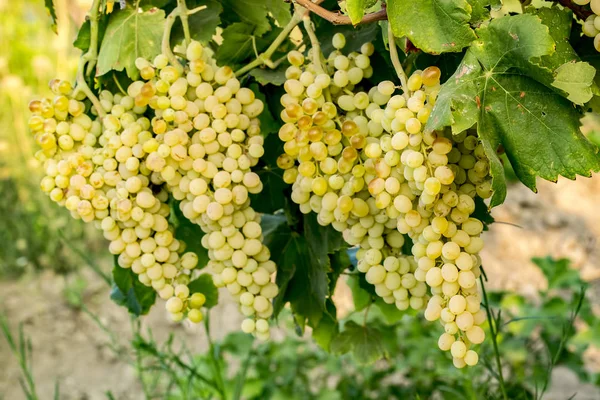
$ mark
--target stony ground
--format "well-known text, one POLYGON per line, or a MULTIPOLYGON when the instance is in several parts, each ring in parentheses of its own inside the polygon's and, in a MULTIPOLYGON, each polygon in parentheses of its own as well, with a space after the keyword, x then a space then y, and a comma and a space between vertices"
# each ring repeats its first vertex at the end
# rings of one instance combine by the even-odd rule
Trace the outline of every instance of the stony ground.
MULTIPOLYGON (((585 279, 592 282, 592 296, 598 299, 600 276, 600 249, 597 242, 600 237, 600 215, 597 211, 600 198, 600 175, 592 179, 562 180, 557 184, 540 182, 538 196, 521 186, 512 186, 506 204, 493 210, 497 222, 485 236, 486 244, 482 257, 492 287, 509 289, 528 294, 545 285, 545 279, 529 258, 537 256, 569 257, 585 279)), ((62 399, 105 399, 109 389, 117 399, 137 399, 141 397, 134 369, 111 351, 107 345, 109 338, 88 315, 69 305, 64 294, 65 288, 73 286, 75 277, 63 278, 49 272, 16 282, 0 282, 0 310, 6 313, 13 328, 21 321, 32 341, 34 373, 40 395, 44 399, 52 398, 55 381, 60 382, 62 399)), ((109 289, 88 270, 81 273, 89 285, 84 293, 85 305, 114 331, 118 342, 125 345, 131 334, 130 319, 126 313, 107 299, 109 289)), ((160 342, 174 331, 192 350, 201 351, 206 343, 204 328, 193 328, 167 323, 163 310, 156 308, 142 323, 152 329, 155 339, 160 342)), ((581 385, 569 371, 558 369, 553 373, 553 386, 546 398, 550 400, 565 400, 577 391, 576 400, 600 400, 600 391, 588 385, 581 385)), ((4 340, 0 340, 0 399, 19 400, 23 398, 19 385, 19 369, 4 340)), ((214 336, 219 337, 238 327, 240 319, 234 304, 224 301, 212 313, 214 336)))

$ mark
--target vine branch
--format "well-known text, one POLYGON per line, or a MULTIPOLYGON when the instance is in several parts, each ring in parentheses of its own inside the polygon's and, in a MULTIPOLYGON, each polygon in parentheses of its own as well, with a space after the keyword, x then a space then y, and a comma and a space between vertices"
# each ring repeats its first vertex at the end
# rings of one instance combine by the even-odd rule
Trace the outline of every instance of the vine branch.
POLYGON ((304 27, 309 37, 311 44, 311 49, 312 61, 314 65, 317 69, 317 73, 323 73, 324 71, 321 62, 321 53, 320 44, 313 27, 312 22, 309 15, 307 14, 303 16, 304 23, 304 27))
MULTIPOLYGON (((338 25, 352 25, 352 22, 349 17, 336 12, 330 11, 314 3, 310 0, 293 0, 301 6, 327 20, 333 24, 338 25)), ((367 14, 363 18, 358 24, 363 24, 386 20, 387 20, 387 12, 385 8, 379 11, 367 14)))

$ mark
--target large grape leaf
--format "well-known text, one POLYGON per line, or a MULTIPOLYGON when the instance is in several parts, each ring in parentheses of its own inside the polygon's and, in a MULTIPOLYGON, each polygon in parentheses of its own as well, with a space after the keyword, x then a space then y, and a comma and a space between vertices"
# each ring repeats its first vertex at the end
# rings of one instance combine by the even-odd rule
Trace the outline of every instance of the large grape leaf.
POLYGON ((470 26, 472 8, 467 0, 388 0, 387 9, 389 22, 396 37, 408 37, 416 47, 428 53, 459 52, 476 38, 474 31, 470 26))
POLYGON ((590 176, 590 171, 600 170, 600 159, 597 153, 598 149, 583 137, 579 129, 580 113, 571 102, 561 95, 562 91, 551 87, 554 71, 558 69, 562 60, 554 55, 555 43, 548 29, 537 16, 526 14, 500 18, 477 30, 479 38, 471 47, 455 73, 443 86, 426 129, 431 131, 451 125, 453 133, 459 133, 477 124, 477 129, 490 162, 494 193, 491 202, 492 207, 502 203, 506 195, 506 185, 502 163, 496 153, 499 146, 503 147, 518 178, 532 190, 536 191, 536 176, 555 182, 559 175, 574 179, 577 175, 590 176))
POLYGON ((164 11, 154 8, 140 13, 132 7, 112 13, 101 45, 98 61, 96 75, 101 76, 112 70, 122 71, 126 70, 129 77, 133 79, 137 78, 139 74, 135 66, 135 60, 139 57, 151 59, 160 53, 162 36, 164 28, 165 16, 164 11))

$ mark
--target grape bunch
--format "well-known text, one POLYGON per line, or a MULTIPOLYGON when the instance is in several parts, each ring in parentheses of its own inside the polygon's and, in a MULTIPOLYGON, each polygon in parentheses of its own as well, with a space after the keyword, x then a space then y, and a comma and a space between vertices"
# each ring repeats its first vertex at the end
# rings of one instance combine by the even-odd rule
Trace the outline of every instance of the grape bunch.
POLYGON ((406 82, 406 92, 396 95, 396 85, 388 80, 371 87, 362 79, 372 74, 369 57, 372 53, 372 44, 363 45, 360 53, 342 54, 345 38, 338 34, 332 39, 335 49, 322 64, 313 53, 309 63, 298 51, 289 53, 290 66, 286 72, 285 94, 281 97, 283 125, 278 133, 286 152, 278 158, 278 166, 284 170, 284 180, 292 186, 292 199, 303 213, 316 212, 319 223, 334 226, 350 246, 357 246, 357 268, 385 302, 394 303, 398 309, 425 309, 425 317, 431 321, 441 319, 445 331, 438 343, 441 350, 451 350, 456 367, 477 364, 477 354, 470 347, 483 341, 484 335, 480 325, 485 319, 476 283, 479 276, 482 222, 471 216, 475 210, 475 197, 483 199, 491 197, 491 180, 488 161, 476 135, 465 132, 455 135, 424 130, 440 89, 440 70, 436 67, 415 71, 406 82), (407 235, 413 242, 410 254, 402 254, 407 235))
POLYGON ((418 265, 412 259, 401 254, 399 250, 404 245, 404 238, 396 229, 396 222, 369 192, 369 180, 380 166, 363 156, 370 140, 379 136, 385 131, 381 122, 370 119, 371 112, 390 101, 395 85, 381 85, 364 92, 361 85, 373 73, 369 57, 374 53, 373 45, 369 43, 363 45, 360 52, 341 53, 346 41, 343 35, 337 34, 332 38, 335 49, 323 63, 305 60, 301 53, 294 51, 287 56, 292 65, 286 71, 285 93, 280 100, 284 108, 280 116, 285 123, 279 131, 279 137, 284 143, 284 154, 279 157, 278 166, 284 170, 284 180, 292 185, 292 200, 299 205, 303 213, 315 212, 320 225, 331 225, 343 234, 345 240, 351 245, 360 247, 357 253, 358 269, 366 274, 366 280, 375 285, 376 292, 387 302, 403 310, 408 308, 421 309, 425 304, 426 285, 413 277, 418 265))
POLYGON ((56 99, 32 102, 30 126, 41 148, 37 155, 45 163, 46 175, 42 181, 42 188, 55 201, 69 209, 74 217, 96 223, 110 242, 109 250, 118 256, 118 264, 135 272, 143 284, 153 287, 166 302, 166 307, 174 320, 188 319, 196 323, 202 320, 200 309, 206 301, 202 293, 191 293, 187 285, 199 260, 194 252, 184 253, 185 245, 174 237, 174 229, 169 222, 170 196, 177 200, 185 217, 198 224, 206 233, 201 242, 208 252, 215 285, 227 287, 240 303, 241 311, 248 317, 241 326, 245 332, 255 332, 259 338, 269 338, 268 319, 273 311, 271 301, 279 292, 271 277, 276 269, 267 247, 262 244, 260 217, 251 207, 248 195, 263 190, 259 175, 251 171, 264 152, 258 116, 263 111, 263 104, 249 88, 242 88, 229 66, 218 68, 209 49, 205 49, 197 42, 191 42, 187 48, 179 49, 185 56, 185 66, 161 53, 152 62, 142 59, 135 60, 141 78, 128 86, 126 94, 101 91, 99 101, 106 117, 91 118, 99 113, 93 107, 87 114, 83 96, 69 96, 74 92, 68 83, 56 81, 51 83, 56 99))
POLYGON ((390 207, 389 213, 396 215, 398 232, 409 236, 413 243, 411 252, 418 266, 414 274, 416 280, 427 284, 433 295, 428 302, 424 317, 431 321, 441 319, 445 331, 438 343, 441 350, 451 350, 455 366, 475 365, 478 360, 477 353, 469 346, 483 342, 484 332, 480 326, 485 320, 485 313, 480 308, 481 299, 477 287, 481 261, 478 255, 484 244, 480 236, 484 223, 470 216, 475 212, 475 196, 484 199, 491 197, 491 180, 488 161, 476 135, 465 132, 458 135, 446 135, 442 132, 424 132, 423 127, 427 122, 438 93, 440 72, 435 66, 416 72, 408 79, 406 97, 388 105, 385 110, 375 110, 371 117, 390 129, 376 141, 369 143, 365 149, 365 155, 376 163, 384 161, 385 165, 377 170, 377 176, 369 182, 370 193, 378 198, 379 207, 390 207), (394 169, 404 178, 389 186, 390 169, 394 169))
POLYGON ((104 232, 104 237, 110 241, 109 251, 118 256, 118 264, 124 268, 130 268, 138 275, 140 282, 157 290, 160 296, 167 300, 167 307, 174 320, 181 320, 185 315, 191 322, 200 322, 202 318, 201 308, 205 301, 203 293, 190 294, 187 285, 190 271, 197 267, 198 259, 195 253, 183 253, 186 245, 173 237, 174 228, 168 222, 170 211, 167 192, 159 185, 153 184, 149 170, 145 167, 143 143, 153 136, 149 131, 150 121, 142 116, 145 107, 135 106, 133 97, 103 93, 102 106, 109 114, 103 119, 92 119, 85 112, 86 107, 81 97, 73 97, 70 82, 53 80, 49 85, 56 98, 30 102, 31 117, 29 125, 41 149, 35 156, 44 162, 45 173, 40 186, 54 201, 68 209, 73 217, 94 224, 104 232))
POLYGON ((214 281, 217 286, 226 286, 231 294, 239 301, 242 313, 247 317, 241 326, 246 333, 255 332, 259 338, 269 338, 268 320, 273 311, 271 301, 279 292, 271 277, 276 270, 267 247, 262 244, 260 217, 250 206, 249 193, 260 193, 263 187, 258 175, 250 170, 264 153, 263 142, 258 117, 265 107, 249 88, 242 88, 230 67, 217 67, 209 49, 205 49, 197 42, 192 42, 185 51, 187 64, 183 72, 161 55, 152 64, 143 60, 137 60, 143 77, 155 76, 159 79, 146 81, 141 87, 149 86, 150 97, 139 101, 148 103, 155 115, 151 123, 156 137, 147 147, 148 155, 146 165, 158 182, 164 183, 167 189, 179 203, 184 216, 201 227, 206 234, 201 243, 208 250, 211 270, 215 273, 214 281))

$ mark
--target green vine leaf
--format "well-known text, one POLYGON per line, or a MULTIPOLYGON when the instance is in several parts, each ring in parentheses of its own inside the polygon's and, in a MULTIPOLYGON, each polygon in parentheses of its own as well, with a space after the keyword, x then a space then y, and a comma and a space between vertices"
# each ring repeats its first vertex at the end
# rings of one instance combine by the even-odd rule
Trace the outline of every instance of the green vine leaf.
POLYGON ((226 27, 222 33, 223 42, 218 48, 216 54, 216 59, 219 65, 228 65, 233 67, 254 55, 254 45, 256 45, 256 51, 259 53, 265 49, 274 39, 281 30, 277 29, 272 30, 269 35, 260 38, 252 33, 256 27, 245 22, 236 22, 226 27))
POLYGON ((353 321, 349 321, 345 325, 343 330, 332 342, 330 347, 333 354, 344 354, 350 352, 358 363, 365 365, 370 364, 384 357, 388 356, 388 352, 383 345, 383 339, 380 331, 376 328, 368 326, 362 326, 353 321))
POLYGON ((121 71, 126 70, 129 77, 136 80, 139 74, 135 66, 135 60, 139 57, 150 59, 161 53, 161 43, 165 20, 165 11, 154 8, 141 13, 131 7, 112 13, 102 42, 99 54, 96 76, 101 76, 112 70, 121 71))
POLYGON ((388 0, 387 7, 389 22, 396 37, 408 37, 416 47, 428 53, 459 52, 476 38, 475 34, 470 25, 472 8, 467 0, 450 1, 446 0, 388 0))
POLYGON ((208 274, 203 274, 191 281, 188 285, 191 294, 196 293, 201 293, 206 297, 206 302, 203 307, 207 308, 211 308, 218 304, 218 290, 215 286, 213 282, 212 276, 208 274))
POLYGON ((326 309, 327 311, 323 316, 317 325, 313 328, 312 335, 313 338, 317 344, 327 351, 330 351, 331 342, 339 333, 339 324, 335 317, 336 313, 336 309, 335 305, 331 299, 327 299, 326 304, 326 309))
POLYGON ((468 51, 456 72, 442 87, 436 105, 426 126, 429 131, 451 126, 454 133, 459 133, 477 124, 478 133, 490 162, 494 193, 490 205, 492 207, 502 203, 506 195, 506 182, 503 166, 495 151, 502 145, 518 178, 532 190, 536 191, 536 177, 556 182, 559 174, 573 180, 577 175, 590 176, 591 172, 600 170, 600 159, 597 148, 582 135, 579 129, 580 112, 574 108, 571 102, 552 89, 540 82, 548 79, 545 70, 554 65, 543 57, 554 55, 555 43, 547 28, 538 17, 528 14, 500 18, 477 30, 479 38, 468 51))
POLYGON ((152 287, 148 287, 142 284, 135 273, 129 268, 123 268, 119 266, 115 256, 115 263, 112 274, 113 278, 113 283, 110 295, 110 298, 119 305, 126 307, 131 314, 138 316, 147 314, 154 303, 156 299, 156 292, 152 287))
POLYGON ((501 8, 501 3, 497 0, 467 0, 472 7, 470 24, 477 25, 484 21, 488 20, 490 16, 490 9, 497 9, 501 8))
POLYGON ((52 29, 56 34, 57 32, 57 22, 58 20, 53 0, 44 0, 46 10, 47 10, 49 15, 51 19, 51 25, 52 29))
POLYGON ((586 62, 581 62, 579 57, 569 42, 573 17, 571 10, 555 7, 538 9, 531 7, 526 11, 539 17, 543 24, 547 26, 556 46, 556 51, 533 62, 539 66, 540 74, 535 78, 547 86, 557 88, 560 94, 565 94, 568 99, 577 104, 581 105, 589 101, 593 95, 592 86, 596 72, 595 68, 586 62))
MULTIPOLYGON (((269 0, 222 0, 223 7, 228 10, 228 13, 234 13, 238 20, 248 25, 252 26, 251 34, 259 37, 263 35, 271 29, 271 27, 268 16, 269 11, 270 11, 267 4, 269 0)), ((280 3, 284 3, 281 0, 280 3)))
MULTIPOLYGON (((189 9, 193 9, 205 5, 207 8, 188 17, 189 26, 192 39, 205 43, 210 42, 216 32, 217 28, 221 23, 221 14, 223 11, 223 7, 219 1, 215 0, 187 0, 187 5, 189 9)), ((171 38, 171 43, 176 43, 182 40, 184 37, 183 29, 181 24, 175 24, 171 38)))
POLYGON ((283 27, 284 26, 291 21, 292 17, 291 8, 291 3, 279 0, 266 0, 266 6, 268 11, 273 15, 274 19, 278 22, 279 26, 283 27))
POLYGON ((574 63, 565 63, 556 70, 555 79, 552 83, 553 86, 568 93, 568 100, 572 101, 573 103, 583 105, 592 99, 594 93, 593 88, 594 79, 596 74, 596 69, 586 62, 578 62, 574 63))
POLYGON ((217 61, 222 65, 232 65, 249 57, 253 54, 252 42, 253 38, 252 33, 255 27, 244 22, 236 22, 223 29, 223 33, 221 35, 223 38, 223 42, 217 50, 217 61))
POLYGON ((263 68, 256 68, 250 71, 249 75, 255 78, 257 82, 264 86, 265 85, 270 84, 278 86, 282 86, 286 80, 285 71, 289 65, 282 64, 275 69, 263 68))
POLYGON ((346 6, 347 12, 353 25, 358 24, 362 19, 365 13, 365 8, 366 10, 368 1, 366 0, 346 0, 346 6))
POLYGON ((319 322, 327 312, 326 305, 326 300, 329 295, 329 285, 328 274, 331 270, 329 255, 341 249, 343 241, 340 234, 330 227, 326 228, 321 227, 312 213, 302 218, 303 233, 296 232, 288 225, 286 217, 281 214, 276 215, 263 215, 262 223, 264 242, 271 251, 272 259, 279 267, 277 275, 277 283, 281 291, 274 302, 275 316, 279 313, 285 304, 289 302, 300 323, 306 321, 313 327, 317 326, 319 322))

